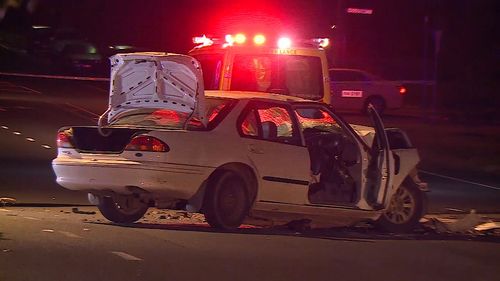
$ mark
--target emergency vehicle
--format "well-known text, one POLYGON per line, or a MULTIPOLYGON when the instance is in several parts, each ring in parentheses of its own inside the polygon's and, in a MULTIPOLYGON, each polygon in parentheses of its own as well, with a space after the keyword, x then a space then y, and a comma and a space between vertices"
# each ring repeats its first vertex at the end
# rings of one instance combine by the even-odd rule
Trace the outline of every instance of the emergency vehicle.
POLYGON ((242 33, 234 35, 226 35, 224 39, 220 38, 211 38, 204 36, 193 38, 193 42, 198 45, 187 54, 197 59, 201 63, 206 90, 216 90, 245 91, 282 94, 311 100, 320 101, 330 104, 330 86, 328 64, 324 49, 329 45, 329 38, 317 38, 306 40, 294 40, 288 37, 282 37, 275 40, 268 39, 262 34, 255 34, 251 39, 242 33))

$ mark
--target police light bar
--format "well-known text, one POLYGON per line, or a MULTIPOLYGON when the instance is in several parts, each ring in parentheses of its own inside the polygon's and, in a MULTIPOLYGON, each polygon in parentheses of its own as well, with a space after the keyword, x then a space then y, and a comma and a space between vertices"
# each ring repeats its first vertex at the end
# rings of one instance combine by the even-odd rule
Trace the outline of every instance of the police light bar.
MULTIPOLYGON (((204 35, 197 37, 193 37, 193 43, 198 44, 197 48, 198 47, 203 47, 218 44, 222 46, 222 48, 230 47, 238 45, 244 45, 247 43, 247 39, 246 35, 242 33, 237 34, 228 34, 223 38, 209 38, 204 35)), ((302 47, 306 46, 325 49, 331 45, 329 38, 316 38, 304 40, 296 40, 292 41, 291 37, 282 37, 277 40, 277 48, 282 49, 289 49, 293 46, 297 47, 302 46, 302 47)), ((259 33, 253 36, 253 45, 258 46, 262 46, 266 44, 267 38, 262 34, 259 33)))

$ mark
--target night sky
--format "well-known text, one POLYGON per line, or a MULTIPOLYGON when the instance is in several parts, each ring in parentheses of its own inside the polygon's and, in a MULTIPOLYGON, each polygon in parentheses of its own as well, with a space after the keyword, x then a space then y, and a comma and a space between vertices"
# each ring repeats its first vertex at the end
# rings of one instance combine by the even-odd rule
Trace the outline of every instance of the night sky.
MULTIPOLYGON (((500 54, 498 14, 500 1, 490 0, 475 1, 471 0, 318 0, 301 1, 297 0, 208 1, 196 0, 172 1, 150 0, 146 1, 96 0, 77 1, 63 0, 40 0, 31 14, 11 13, 10 25, 40 24, 58 27, 72 27, 94 42, 100 44, 129 44, 152 50, 184 53, 193 47, 191 37, 203 34, 221 36, 227 33, 244 32, 248 33, 263 32, 269 36, 286 35, 305 38, 327 36, 332 39, 333 46, 328 52, 332 65, 362 68, 391 79, 432 79, 432 71, 426 71, 435 59, 436 30, 442 30, 438 60, 438 76, 447 92, 461 91, 461 96, 476 95, 478 87, 482 95, 490 96, 498 91, 497 77, 499 72, 500 54), (347 14, 346 9, 350 7, 372 9, 372 15, 347 14)), ((6 25, 7 15, 0 25, 6 25)))

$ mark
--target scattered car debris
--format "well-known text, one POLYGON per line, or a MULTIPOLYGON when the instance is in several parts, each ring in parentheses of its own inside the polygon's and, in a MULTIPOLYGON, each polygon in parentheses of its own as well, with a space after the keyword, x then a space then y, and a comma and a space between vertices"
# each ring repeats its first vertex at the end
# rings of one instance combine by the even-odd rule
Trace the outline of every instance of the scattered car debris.
POLYGON ((500 222, 489 221, 489 222, 484 223, 476 226, 474 229, 474 230, 482 232, 487 232, 491 231, 498 232, 500 233, 500 222))
POLYGON ((163 215, 162 215, 158 218, 161 219, 167 219, 167 216, 163 215))
POLYGON ((15 204, 17 200, 15 198, 5 197, 1 197, 0 200, 0 206, 1 204, 4 208, 7 205, 13 205, 15 204))
POLYGON ((79 210, 79 209, 75 207, 76 208, 72 208, 72 212, 78 214, 94 215, 97 213, 94 211, 85 211, 79 210))
POLYGON ((496 222, 491 220, 487 221, 481 216, 477 214, 475 210, 471 210, 469 214, 467 214, 461 218, 456 217, 448 218, 437 218, 433 217, 425 220, 422 222, 422 226, 426 229, 435 232, 439 234, 475 234, 500 233, 500 222, 496 222))

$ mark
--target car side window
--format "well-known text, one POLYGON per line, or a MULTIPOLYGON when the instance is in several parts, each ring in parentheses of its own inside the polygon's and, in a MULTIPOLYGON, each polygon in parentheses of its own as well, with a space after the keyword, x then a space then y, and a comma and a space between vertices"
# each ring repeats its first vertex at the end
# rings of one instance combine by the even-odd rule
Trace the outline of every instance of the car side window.
POLYGON ((251 137, 269 141, 300 145, 300 137, 289 112, 286 107, 280 105, 264 104, 257 104, 250 104, 239 124, 239 131, 242 136, 251 137))
POLYGON ((296 115, 298 120, 301 125, 302 132, 306 135, 311 132, 315 132, 336 133, 342 132, 342 128, 340 126, 332 116, 325 110, 321 108, 313 107, 304 107, 295 109, 296 115))

